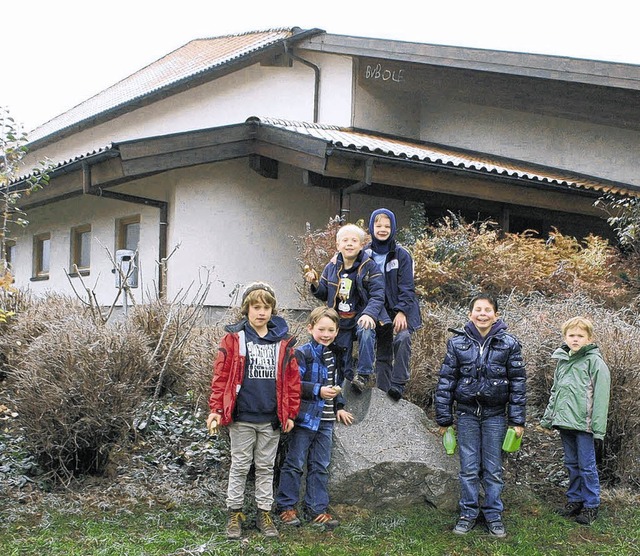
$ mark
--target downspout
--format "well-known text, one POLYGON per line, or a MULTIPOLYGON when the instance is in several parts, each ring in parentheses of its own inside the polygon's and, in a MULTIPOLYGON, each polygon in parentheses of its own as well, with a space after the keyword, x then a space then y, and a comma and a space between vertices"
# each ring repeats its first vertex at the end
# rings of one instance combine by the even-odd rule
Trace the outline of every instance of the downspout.
POLYGON ((320 72, 320 68, 314 64, 300 57, 294 53, 289 44, 288 41, 284 41, 284 46, 285 54, 287 54, 293 59, 313 69, 315 75, 314 96, 313 123, 318 123, 319 103, 320 72))
POLYGON ((83 172, 83 193, 108 198, 126 202, 159 208, 159 221, 158 258, 160 265, 158 280, 158 293, 160 298, 164 298, 166 294, 165 274, 166 270, 165 266, 167 254, 168 220, 168 202, 159 200, 146 198, 102 189, 101 187, 91 187, 91 169, 89 163, 83 162, 82 168, 83 172))

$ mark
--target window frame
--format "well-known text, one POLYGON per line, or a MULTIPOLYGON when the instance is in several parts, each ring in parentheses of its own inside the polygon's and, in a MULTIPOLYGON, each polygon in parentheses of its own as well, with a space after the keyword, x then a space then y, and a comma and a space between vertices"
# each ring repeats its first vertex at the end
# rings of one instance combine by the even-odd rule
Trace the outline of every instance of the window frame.
POLYGON ((32 272, 32 281, 44 280, 48 280, 50 275, 51 261, 51 233, 48 232, 33 235, 33 249, 32 272), (44 266, 44 260, 45 242, 47 242, 48 248, 47 267, 45 271, 44 266))
POLYGON ((84 276, 90 274, 91 260, 91 224, 85 224, 71 228, 70 241, 70 275, 75 276, 80 275, 84 276), (82 250, 83 245, 82 238, 85 234, 89 234, 89 242, 87 247, 88 251, 86 254, 88 258, 88 265, 81 265, 79 264, 82 260, 83 251, 82 250))
POLYGON ((140 214, 139 214, 121 218, 116 220, 115 250, 130 249, 134 251, 138 251, 138 246, 140 242, 141 221, 140 214), (133 224, 138 224, 138 244, 132 248, 126 245, 128 237, 127 236, 127 227, 133 224))

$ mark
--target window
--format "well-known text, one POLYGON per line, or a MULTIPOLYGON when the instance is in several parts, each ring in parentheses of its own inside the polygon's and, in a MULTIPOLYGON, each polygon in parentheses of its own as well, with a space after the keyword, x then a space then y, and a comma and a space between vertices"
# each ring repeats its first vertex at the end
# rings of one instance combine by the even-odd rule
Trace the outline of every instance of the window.
POLYGON ((130 217, 121 219, 117 221, 116 232, 116 250, 125 249, 137 251, 140 237, 140 215, 130 217))
POLYGON ((77 266, 77 272, 88 275, 90 267, 91 235, 91 225, 84 225, 71 229, 71 257, 70 272, 75 274, 77 266))
POLYGON ((8 269, 11 270, 13 269, 13 264, 15 260, 16 250, 16 245, 15 241, 11 240, 7 240, 5 243, 5 257, 8 269))
POLYGON ((48 279, 50 267, 50 233, 45 233, 34 236, 33 243, 33 279, 48 279))

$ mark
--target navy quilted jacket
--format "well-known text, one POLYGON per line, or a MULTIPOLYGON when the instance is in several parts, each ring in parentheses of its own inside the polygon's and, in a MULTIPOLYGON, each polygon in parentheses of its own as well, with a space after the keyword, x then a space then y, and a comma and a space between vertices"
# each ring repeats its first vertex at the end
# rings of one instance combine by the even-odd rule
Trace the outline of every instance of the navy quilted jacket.
POLYGON ((436 422, 441 426, 453 425, 454 401, 458 411, 475 414, 487 417, 507 413, 509 426, 524 426, 526 414, 526 371, 519 342, 514 336, 506 332, 507 325, 499 320, 492 332, 484 340, 482 344, 465 330, 451 329, 454 335, 447 343, 447 352, 440 371, 435 397, 436 422))

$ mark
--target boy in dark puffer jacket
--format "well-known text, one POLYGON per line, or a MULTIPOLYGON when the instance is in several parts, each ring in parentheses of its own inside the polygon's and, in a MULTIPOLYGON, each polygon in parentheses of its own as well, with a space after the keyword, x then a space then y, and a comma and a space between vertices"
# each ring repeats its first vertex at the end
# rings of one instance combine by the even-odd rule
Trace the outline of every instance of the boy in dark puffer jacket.
POLYGON ((481 511, 490 534, 502 538, 507 535, 502 519, 503 504, 500 496, 504 485, 501 449, 507 426, 513 426, 519 438, 524 433, 526 397, 526 372, 519 342, 514 336, 506 332, 507 326, 498 316, 498 303, 491 295, 482 294, 473 298, 470 305, 469 321, 462 330, 452 330, 454 336, 448 340, 446 356, 439 373, 435 404, 436 418, 442 434, 454 422, 453 409, 455 404, 460 462, 460 482, 461 486, 460 517, 452 532, 463 535, 472 530, 481 511), (484 490, 484 500, 481 508, 479 501, 479 487, 481 482, 484 490))

